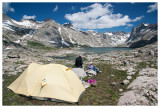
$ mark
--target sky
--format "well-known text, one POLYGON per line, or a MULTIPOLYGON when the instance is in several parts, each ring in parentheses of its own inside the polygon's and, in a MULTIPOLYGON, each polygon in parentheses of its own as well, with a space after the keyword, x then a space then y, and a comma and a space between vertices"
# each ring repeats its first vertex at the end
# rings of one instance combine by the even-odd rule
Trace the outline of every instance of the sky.
POLYGON ((19 21, 22 19, 33 19, 37 21, 43 21, 47 18, 50 18, 60 24, 68 23, 72 23, 76 29, 87 31, 85 30, 93 30, 97 32, 104 32, 109 31, 113 32, 120 31, 131 32, 131 31, 133 27, 137 27, 140 23, 145 23, 154 24, 158 22, 157 19, 158 19, 157 12, 158 4, 155 2, 126 2, 121 3, 113 2, 115 3, 109 2, 97 2, 99 3, 93 2, 82 2, 78 3, 70 2, 31 2, 2 2, 3 9, 1 10, 5 13, 10 17, 15 20, 19 21))

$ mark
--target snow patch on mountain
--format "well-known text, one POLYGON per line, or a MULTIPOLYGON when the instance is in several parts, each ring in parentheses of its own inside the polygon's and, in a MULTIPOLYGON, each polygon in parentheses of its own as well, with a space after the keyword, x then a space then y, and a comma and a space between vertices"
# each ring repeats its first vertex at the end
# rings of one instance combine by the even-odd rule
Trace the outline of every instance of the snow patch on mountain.
POLYGON ((113 35, 113 33, 107 32, 104 34, 111 36, 113 35))
POLYGON ((61 42, 63 45, 70 46, 67 42, 64 41, 63 36, 61 42))
POLYGON ((92 35, 96 35, 96 33, 92 33, 92 35))
POLYGON ((24 20, 20 22, 16 21, 12 19, 11 19, 14 23, 18 25, 23 26, 30 28, 35 27, 36 29, 40 27, 39 25, 32 22, 28 20, 24 20))
POLYGON ((18 41, 14 41, 12 42, 19 43, 20 43, 20 39, 16 40, 18 41))
POLYGON ((72 34, 67 30, 63 27, 65 31, 69 34, 68 36, 70 40, 71 43, 74 44, 76 43, 72 40, 71 36, 72 38, 72 34))
POLYGON ((11 28, 11 27, 13 24, 8 20, 4 22, 3 23, 3 28, 11 31, 16 31, 11 28))
POLYGON ((21 39, 30 38, 32 38, 33 34, 37 31, 35 30, 31 30, 30 29, 29 34, 24 35, 21 39))
POLYGON ((150 29, 147 29, 146 32, 150 31, 150 29))
POLYGON ((144 24, 144 26, 148 26, 150 24, 144 24))
POLYGON ((111 32, 107 32, 103 34, 107 35, 107 37, 109 37, 111 41, 111 45, 114 46, 120 45, 124 44, 126 40, 127 40, 130 35, 129 33, 119 32, 113 32, 115 33, 111 32))
POLYGON ((58 42, 52 41, 48 41, 53 44, 57 43, 58 42))
POLYGON ((5 25, 14 25, 8 20, 2 23, 5 25))
POLYGON ((61 27, 59 27, 58 30, 61 36, 61 27))
POLYGON ((9 25, 3 25, 3 28, 7 30, 14 31, 16 30, 11 29, 9 25))

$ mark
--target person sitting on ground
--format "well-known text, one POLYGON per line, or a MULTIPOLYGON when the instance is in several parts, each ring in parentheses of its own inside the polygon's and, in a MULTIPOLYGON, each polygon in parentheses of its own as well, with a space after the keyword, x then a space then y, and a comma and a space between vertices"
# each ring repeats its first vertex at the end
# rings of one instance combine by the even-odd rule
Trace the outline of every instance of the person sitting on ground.
POLYGON ((99 73, 99 69, 98 68, 93 66, 93 62, 90 62, 88 66, 88 68, 98 73, 99 73))
POLYGON ((81 54, 80 56, 76 58, 75 63, 75 67, 80 68, 82 68, 83 63, 81 54))

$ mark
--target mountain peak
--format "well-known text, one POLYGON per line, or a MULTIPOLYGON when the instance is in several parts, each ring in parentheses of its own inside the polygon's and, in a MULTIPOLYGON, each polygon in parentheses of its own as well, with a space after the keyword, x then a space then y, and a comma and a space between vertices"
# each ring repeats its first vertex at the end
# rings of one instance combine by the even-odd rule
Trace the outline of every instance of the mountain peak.
POLYGON ((38 23, 36 20, 32 19, 21 19, 20 22, 28 21, 34 23, 38 23))
POLYGON ((7 13, 3 13, 2 18, 3 16, 3 21, 12 19, 5 14, 7 13))
POLYGON ((44 21, 44 22, 53 21, 51 18, 46 18, 44 21))
POLYGON ((62 25, 69 28, 73 27, 74 26, 70 23, 66 23, 62 25))
POLYGON ((151 24, 146 23, 142 23, 137 27, 146 27, 150 25, 151 24))

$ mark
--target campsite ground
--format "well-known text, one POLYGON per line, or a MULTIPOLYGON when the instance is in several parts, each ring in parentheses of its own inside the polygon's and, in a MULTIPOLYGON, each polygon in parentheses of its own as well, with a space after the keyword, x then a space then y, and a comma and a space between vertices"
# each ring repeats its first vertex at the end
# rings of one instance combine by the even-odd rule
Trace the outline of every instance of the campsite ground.
MULTIPOLYGON (((123 85, 118 82, 122 82, 125 78, 127 74, 126 75, 126 71, 121 71, 113 69, 111 65, 104 63, 102 64, 97 64, 97 68, 98 66, 102 72, 103 71, 104 72, 100 73, 93 77, 92 78, 97 80, 97 87, 91 87, 87 88, 85 93, 82 97, 79 103, 81 105, 116 105, 120 94, 119 88, 121 88, 124 90, 126 89, 127 85, 123 85), (114 81, 116 84, 115 86, 111 85, 114 81)), ((7 86, 15 80, 20 74, 19 72, 17 75, 10 76, 4 75, 3 78, 5 79, 3 83, 3 105, 75 105, 77 104, 61 103, 47 101, 43 101, 32 99, 34 100, 30 100, 26 97, 19 96, 19 95, 12 92, 11 90, 7 89, 7 86)), ((89 78, 84 78, 84 80, 87 80, 89 78)))
MULTIPOLYGON (((156 50, 156 49, 155 45, 144 48, 137 49, 130 51, 126 51, 114 52, 106 54, 98 55, 94 55, 91 57, 85 56, 84 59, 84 65, 87 66, 91 59, 94 63, 102 72, 93 77, 88 77, 84 78, 84 80, 91 79, 96 79, 98 83, 96 87, 91 87, 87 88, 85 93, 84 96, 83 94, 79 103, 81 105, 117 105, 119 97, 123 94, 122 93, 127 91, 127 87, 134 79, 138 76, 138 72, 144 68, 148 68, 148 67, 157 69, 157 56, 155 52, 153 56, 152 54, 148 54, 148 51, 156 50), (135 70, 135 74, 131 75, 132 77, 129 81, 130 83, 126 84, 127 85, 121 83, 124 81, 128 75, 128 71, 130 71, 126 69, 131 69, 134 68, 135 70)), ((14 50, 11 50, 3 51, 3 93, 2 91, 3 97, 3 105, 7 106, 8 105, 78 105, 76 104, 62 103, 46 101, 42 101, 34 99, 33 100, 29 100, 29 98, 21 96, 12 92, 11 90, 7 89, 7 86, 9 86, 26 68, 31 62, 36 62, 41 64, 52 63, 59 63, 65 65, 69 67, 72 67, 74 63, 74 60, 68 60, 51 58, 51 56, 62 55, 70 55, 75 52, 72 51, 72 49, 57 49, 51 49, 47 50, 47 51, 43 49, 39 50, 40 49, 28 51, 16 50, 18 49, 14 50)), ((75 53, 78 54, 78 52, 75 53)))

